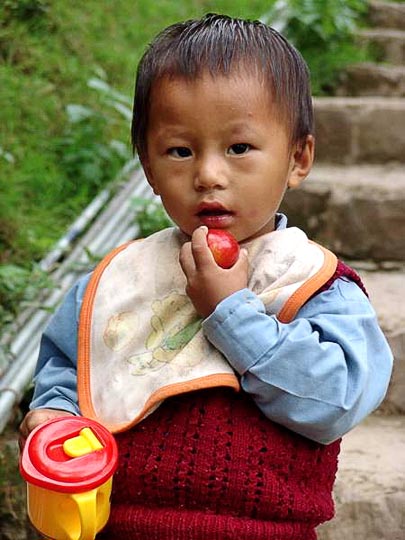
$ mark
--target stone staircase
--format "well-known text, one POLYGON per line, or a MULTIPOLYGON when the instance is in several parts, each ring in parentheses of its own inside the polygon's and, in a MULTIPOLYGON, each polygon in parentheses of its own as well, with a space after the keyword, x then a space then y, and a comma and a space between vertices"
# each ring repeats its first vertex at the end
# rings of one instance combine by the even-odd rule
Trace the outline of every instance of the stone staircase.
POLYGON ((395 367, 388 393, 380 409, 343 439, 339 470, 335 488, 336 518, 319 528, 319 540, 343 540, 355 538, 362 540, 402 540, 405 536, 405 303, 402 298, 405 291, 405 3, 389 3, 373 0, 369 4, 370 28, 360 31, 359 45, 377 52, 378 62, 351 66, 344 75, 336 98, 315 98, 316 136, 316 166, 301 190, 289 192, 283 207, 290 217, 290 223, 300 226, 313 238, 330 248, 360 272, 383 329, 395 355, 395 367))

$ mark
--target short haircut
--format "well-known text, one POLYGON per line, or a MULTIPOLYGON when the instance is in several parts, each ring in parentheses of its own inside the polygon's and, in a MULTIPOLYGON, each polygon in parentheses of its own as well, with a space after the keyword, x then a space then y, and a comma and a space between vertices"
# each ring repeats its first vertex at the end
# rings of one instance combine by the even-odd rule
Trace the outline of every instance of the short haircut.
POLYGON ((301 55, 279 32, 259 21, 252 21, 229 17, 225 15, 208 14, 202 18, 173 24, 158 34, 146 50, 139 63, 136 78, 132 125, 131 131, 133 148, 142 158, 148 150, 146 141, 151 92, 154 83, 165 77, 174 78, 180 77, 191 81, 208 71, 212 76, 228 75, 233 71, 240 69, 252 71, 269 91, 269 98, 276 107, 281 119, 286 122, 291 144, 304 142, 308 134, 313 134, 313 111, 308 67, 301 55))

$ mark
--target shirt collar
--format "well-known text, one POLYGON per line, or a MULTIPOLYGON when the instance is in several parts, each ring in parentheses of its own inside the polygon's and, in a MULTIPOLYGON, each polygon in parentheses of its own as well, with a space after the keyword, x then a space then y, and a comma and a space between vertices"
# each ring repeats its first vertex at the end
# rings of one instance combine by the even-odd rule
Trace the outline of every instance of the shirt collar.
POLYGON ((285 215, 281 213, 277 213, 275 217, 275 230, 282 230, 287 228, 287 220, 288 222, 286 215, 285 215))

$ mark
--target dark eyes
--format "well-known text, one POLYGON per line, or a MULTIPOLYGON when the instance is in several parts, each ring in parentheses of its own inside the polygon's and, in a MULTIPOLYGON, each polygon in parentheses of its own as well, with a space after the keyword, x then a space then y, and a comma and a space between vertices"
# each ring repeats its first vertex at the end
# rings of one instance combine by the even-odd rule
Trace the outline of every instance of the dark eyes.
POLYGON ((168 149, 168 154, 173 157, 183 159, 191 156, 192 154, 191 150, 189 148, 185 147, 174 147, 168 149))
POLYGON ((228 150, 228 153, 232 155, 241 155, 247 153, 251 148, 250 144, 244 143, 233 144, 228 150))
MULTIPOLYGON (((192 152, 190 148, 186 147, 172 147, 168 149, 167 154, 177 159, 184 159, 192 156, 192 152)), ((226 152, 231 155, 242 155, 247 153, 252 147, 247 143, 239 143, 231 145, 226 152)))

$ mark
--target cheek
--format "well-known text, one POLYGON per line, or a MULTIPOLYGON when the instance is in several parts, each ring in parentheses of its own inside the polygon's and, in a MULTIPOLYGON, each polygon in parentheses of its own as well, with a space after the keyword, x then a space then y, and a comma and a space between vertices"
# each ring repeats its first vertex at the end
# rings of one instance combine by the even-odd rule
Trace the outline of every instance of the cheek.
POLYGON ((245 214, 248 220, 256 221, 255 220, 261 221, 272 214, 277 210, 283 197, 284 189, 274 186, 274 189, 269 189, 256 193, 256 197, 250 196, 248 204, 246 200, 245 209, 245 214))
POLYGON ((184 191, 173 185, 174 186, 166 184, 161 187, 160 194, 161 201, 168 212, 172 217, 182 215, 182 214, 187 206, 187 201, 185 196, 184 191))
POLYGON ((161 193, 165 193, 169 194, 173 192, 178 194, 181 193, 181 188, 187 189, 187 174, 184 165, 182 166, 176 163, 170 162, 166 160, 162 160, 159 162, 155 163, 152 169, 152 176, 161 193))
POLYGON ((254 220, 259 216, 263 213, 262 212, 261 209, 257 207, 255 208, 250 207, 248 213, 247 211, 246 217, 249 219, 254 220))

